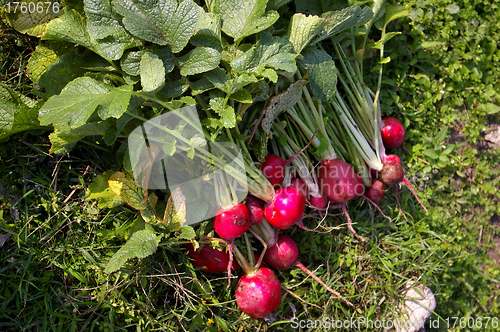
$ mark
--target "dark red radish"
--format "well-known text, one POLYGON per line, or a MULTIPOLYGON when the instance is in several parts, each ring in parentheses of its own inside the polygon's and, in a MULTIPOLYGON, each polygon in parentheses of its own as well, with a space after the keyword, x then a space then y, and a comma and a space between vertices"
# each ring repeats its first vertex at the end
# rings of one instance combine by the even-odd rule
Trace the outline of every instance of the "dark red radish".
POLYGON ((306 200, 307 200, 308 196, 308 189, 306 185, 303 180, 299 177, 296 177, 290 180, 290 186, 294 187, 300 191, 302 193, 306 200))
MULTIPOLYGON (((202 248, 195 252, 193 245, 189 243, 184 245, 187 250, 188 257, 192 259, 193 265, 197 267, 204 267, 200 270, 207 273, 219 274, 227 271, 230 259, 229 254, 224 250, 219 250, 214 248, 209 244, 205 244, 202 248)), ((232 270, 238 270, 240 267, 237 261, 233 259, 232 266, 232 270)))
POLYGON ((327 203, 327 202, 324 196, 322 195, 318 197, 311 196, 309 201, 311 205, 311 206, 317 209, 323 209, 326 207, 327 203))
POLYGON ((383 183, 380 180, 374 179, 371 186, 366 190, 365 195, 375 203, 378 204, 381 202, 384 196, 385 192, 385 187, 383 183))
POLYGON ((285 177, 285 161, 279 156, 272 154, 267 154, 264 161, 262 164, 261 169, 264 175, 274 187, 278 187, 283 181, 285 177))
POLYGON ((385 147, 390 148, 396 148, 400 146, 404 143, 405 135, 405 131, 404 127, 401 122, 397 119, 393 117, 386 117, 382 119, 383 123, 383 126, 381 130, 381 134, 383 142, 385 147))
POLYGON ((250 225, 258 225, 262 223, 262 219, 264 218, 264 211, 263 209, 264 205, 264 201, 251 195, 248 195, 245 199, 245 204, 247 207, 249 212, 250 218, 250 225))
POLYGON ((345 203, 364 194, 364 186, 361 178, 355 171, 351 165, 344 161, 339 159, 324 159, 321 163, 318 172, 318 180, 321 190, 328 200, 340 203, 345 203))
POLYGON ((299 190, 290 186, 282 187, 276 190, 275 194, 272 199, 265 204, 264 211, 264 217, 271 225, 279 229, 286 229, 290 227, 302 218, 305 208, 305 198, 299 190))
POLYGON ((244 203, 240 203, 229 207, 220 209, 215 217, 214 222, 214 228, 216 233, 222 238, 226 240, 232 240, 240 236, 247 231, 250 224, 250 215, 248 209, 244 203))
POLYGON ((339 293, 328 286, 318 277, 298 261, 299 250, 294 240, 285 234, 280 234, 275 245, 269 247, 265 253, 264 260, 270 267, 280 270, 286 270, 294 266, 300 269, 319 283, 342 301, 353 307, 353 304, 347 300, 343 299, 339 293))
POLYGON ((240 278, 236 288, 236 302, 238 306, 242 311, 255 318, 262 318, 277 309, 280 303, 281 295, 281 284, 273 271, 265 267, 262 267, 254 272, 240 278))
POLYGON ((391 162, 384 162, 382 170, 379 172, 379 176, 381 181, 388 186, 391 186, 396 184, 402 181, 404 177, 403 169, 401 164, 394 161, 389 161, 391 162))

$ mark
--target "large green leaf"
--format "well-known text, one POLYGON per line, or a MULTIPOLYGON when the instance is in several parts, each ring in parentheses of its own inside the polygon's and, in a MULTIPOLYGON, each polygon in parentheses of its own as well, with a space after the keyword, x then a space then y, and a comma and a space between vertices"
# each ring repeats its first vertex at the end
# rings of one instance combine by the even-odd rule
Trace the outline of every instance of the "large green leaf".
POLYGON ((59 40, 77 44, 97 52, 97 42, 91 37, 86 28, 86 23, 84 18, 75 10, 69 10, 60 17, 50 22, 42 38, 44 40, 59 40))
POLYGON ((144 258, 155 253, 161 240, 162 236, 158 235, 147 229, 140 230, 133 233, 125 244, 112 256, 107 265, 105 271, 107 273, 111 273, 120 269, 124 265, 127 260, 134 258, 144 258))
POLYGON ((112 0, 113 5, 119 14, 123 16, 123 23, 129 32, 138 37, 151 42, 161 45, 169 45, 173 53, 178 53, 184 48, 195 31, 200 17, 200 8, 197 4, 190 0, 186 0, 177 5, 177 0, 112 0))
POLYGON ((237 43, 246 37, 255 34, 268 28, 274 24, 278 20, 279 16, 276 11, 265 11, 268 0, 209 0, 207 3, 210 11, 220 15, 222 19, 222 31, 228 35, 234 38, 237 43))
POLYGON ((179 65, 181 69, 180 72, 183 76, 193 75, 209 71, 218 67, 220 60, 220 53, 216 50, 212 48, 204 47, 197 47, 183 56, 178 58, 179 65))
POLYGON ((126 46, 131 42, 116 39, 114 36, 108 36, 103 39, 97 40, 91 35, 87 29, 87 21, 75 10, 70 10, 48 24, 45 32, 41 39, 46 40, 52 40, 65 41, 83 46, 91 50, 105 58, 111 60, 117 60, 121 57, 126 46))
POLYGON ((313 93, 316 98, 322 101, 326 101, 331 99, 336 91, 337 77, 337 70, 334 62, 331 56, 323 50, 312 47, 309 47, 304 50, 303 54, 304 58, 300 62, 303 67, 306 68, 311 88, 313 93))
POLYGON ((231 67, 238 73, 250 72, 257 73, 262 73, 263 69, 268 68, 290 72, 294 72, 297 70, 295 57, 298 55, 293 52, 293 47, 287 37, 274 37, 269 33, 263 33, 257 43, 240 56, 234 59, 231 63, 231 67))
POLYGON ((88 20, 87 28, 90 35, 101 43, 100 52, 104 51, 108 58, 116 60, 120 59, 125 49, 133 44, 134 40, 130 34, 125 29, 121 23, 121 17, 112 9, 110 0, 84 0, 84 7, 86 16, 88 20))
POLYGON ((109 87, 104 84, 89 77, 79 77, 68 84, 62 91, 60 95, 53 96, 44 104, 39 113, 39 118, 42 125, 53 124, 68 124, 72 129, 81 126, 86 122, 100 105, 98 115, 103 119, 110 117, 118 118, 126 111, 132 92, 132 86, 123 86, 116 88, 109 87))
POLYGON ((307 16, 301 13, 297 13, 292 16, 289 24, 288 33, 289 39, 292 44, 295 53, 300 53, 317 35, 321 33, 326 26, 331 22, 323 18, 316 16, 311 15, 307 16))

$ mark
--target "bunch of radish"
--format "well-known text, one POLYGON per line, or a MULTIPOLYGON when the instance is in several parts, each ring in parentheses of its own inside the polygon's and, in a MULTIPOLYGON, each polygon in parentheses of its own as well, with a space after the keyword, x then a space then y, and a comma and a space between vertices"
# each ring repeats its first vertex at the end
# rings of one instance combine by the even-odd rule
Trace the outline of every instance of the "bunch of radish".
MULTIPOLYGON (((317 100, 310 85, 306 84, 301 89, 301 95, 296 104, 277 114, 266 124, 267 146, 268 153, 258 161, 257 152, 249 149, 249 126, 242 136, 239 126, 226 131, 226 140, 238 144, 243 153, 245 177, 235 171, 216 178, 219 208, 214 215, 213 228, 218 239, 211 238, 207 241, 217 241, 225 246, 225 250, 217 250, 207 243, 200 249, 196 250, 191 246, 186 246, 192 264, 207 273, 230 273, 241 267, 243 271, 235 288, 236 303, 243 312, 255 318, 265 317, 279 307, 281 296, 281 284, 273 270, 284 271, 296 267, 320 284, 342 303, 353 306, 349 300, 324 282, 299 261, 299 249, 293 238, 284 232, 296 226, 309 232, 303 221, 305 214, 316 216, 329 215, 332 208, 340 208, 347 221, 347 227, 353 238, 367 243, 367 238, 359 235, 347 210, 347 204, 357 199, 363 199, 371 203, 383 214, 379 206, 384 198, 387 188, 402 183, 408 187, 423 206, 410 183, 405 178, 401 159, 395 154, 386 154, 386 149, 395 149, 404 145, 405 131, 403 124, 394 117, 382 117, 380 102, 380 79, 377 92, 373 93, 363 81, 361 59, 349 58, 337 40, 332 40, 332 55, 339 64, 339 88, 330 100, 317 100), (236 181, 249 192, 243 203, 237 196, 235 186, 236 181), (246 257, 238 247, 243 244, 246 249, 246 257), (259 255, 255 249, 253 244, 262 248, 259 255)), ((293 76, 297 81, 306 79, 302 67, 293 76)), ((252 118, 245 123, 259 123, 254 112, 252 118)))

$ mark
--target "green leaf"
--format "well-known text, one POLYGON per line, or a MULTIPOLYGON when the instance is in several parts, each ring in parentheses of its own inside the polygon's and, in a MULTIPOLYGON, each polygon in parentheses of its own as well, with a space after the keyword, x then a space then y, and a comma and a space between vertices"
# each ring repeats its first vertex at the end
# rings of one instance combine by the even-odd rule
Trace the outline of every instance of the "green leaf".
POLYGON ((15 133, 40 127, 38 119, 38 110, 44 102, 36 102, 16 92, 10 88, 2 85, 0 85, 0 141, 15 133))
POLYGON ((191 240, 194 239, 196 237, 196 233, 195 232, 191 226, 182 226, 180 229, 181 233, 176 237, 179 239, 191 240))
POLYGON ((191 82, 191 93, 193 96, 197 95, 214 88, 214 86, 207 77, 204 77, 196 81, 191 82))
POLYGON ((94 136, 103 137, 109 129, 111 125, 107 122, 98 122, 96 123, 92 123, 86 124, 77 128, 71 129, 66 126, 56 127, 54 132, 52 132, 49 136, 52 145, 49 153, 53 153, 57 155, 61 155, 69 153, 76 143, 82 139, 88 136, 94 136))
POLYGON ((190 40, 190 43, 195 46, 199 46, 212 48, 218 51, 218 52, 222 52, 221 33, 222 20, 221 20, 220 16, 213 13, 207 13, 202 10, 198 24, 197 29, 194 35, 190 40))
POLYGON ((140 214, 144 221, 148 224, 154 225, 158 224, 160 220, 156 213, 156 209, 155 208, 157 204, 158 200, 158 198, 154 192, 149 195, 148 196, 146 202, 146 208, 141 210, 140 209, 140 214))
POLYGON ((210 102, 209 102, 211 109, 215 111, 220 117, 222 124, 225 128, 232 128, 236 125, 236 121, 235 110, 229 105, 227 105, 227 101, 224 96, 222 92, 215 90, 210 92, 210 102))
POLYGON ((162 223, 162 225, 171 231, 180 229, 180 227, 184 225, 186 221, 186 199, 179 188, 172 191, 167 203, 162 223))
POLYGON ((138 210, 142 210, 147 208, 147 191, 143 188, 138 186, 132 177, 127 173, 117 172, 109 177, 108 183, 111 190, 119 197, 132 207, 138 210))
POLYGON ((373 44, 371 47, 371 48, 376 49, 380 49, 381 45, 386 43, 387 41, 400 34, 402 33, 400 32, 391 32, 387 33, 384 33, 381 39, 373 44))
POLYGON ((60 93, 64 87, 74 79, 85 74, 86 70, 82 68, 86 65, 86 61, 90 58, 82 56, 76 48, 58 58, 44 70, 35 85, 36 92, 37 94, 47 98, 60 93))
POLYGON ((85 193, 88 199, 94 199, 98 200, 98 206, 100 209, 105 208, 112 208, 124 204, 124 201, 115 194, 110 188, 108 184, 108 180, 113 173, 109 171, 107 171, 95 177, 89 185, 85 193))
POLYGON ((0 130, 5 131, 9 131, 12 127, 14 120, 15 114, 22 111, 22 110, 28 108, 25 106, 23 107, 15 104, 9 101, 4 100, 0 99, 0 130))
POLYGON ((302 95, 302 88, 307 84, 307 80, 298 80, 290 85, 286 90, 272 97, 265 109, 263 110, 264 116, 262 120, 262 127, 267 135, 270 136, 272 135, 272 125, 276 117, 282 112, 294 106, 300 99, 302 95))
POLYGON ((230 99, 232 99, 238 102, 243 103, 249 104, 252 103, 253 99, 252 95, 251 94, 247 89, 241 88, 241 89, 234 93, 230 95, 230 99))
POLYGON ((113 255, 106 266, 105 273, 111 273, 120 269, 124 265, 127 260, 134 258, 144 258, 155 253, 162 238, 162 235, 158 236, 152 232, 146 229, 137 231, 131 235, 127 242, 113 255))
POLYGON ((83 46, 91 50, 105 58, 111 60, 118 60, 122 55, 125 48, 131 44, 130 41, 117 40, 112 36, 97 40, 88 33, 86 20, 76 11, 74 10, 69 10, 58 18, 53 20, 48 24, 45 32, 42 37, 42 40, 55 40, 69 42, 83 46))
POLYGON ((487 114, 491 115, 500 112, 500 106, 497 105, 492 103, 486 103, 484 106, 484 108, 487 114))
POLYGON ((68 84, 62 91, 60 95, 52 96, 43 106, 40 110, 39 115, 40 121, 42 125, 53 124, 67 124, 72 128, 79 127, 85 123, 100 105, 98 115, 103 119, 110 117, 118 118, 126 111, 132 92, 132 86, 124 86, 117 88, 108 87, 102 83, 88 77, 79 77, 68 84))
POLYGON ((405 10, 405 6, 387 6, 385 10, 384 25, 385 26, 386 26, 391 22, 399 18, 405 17, 409 15, 409 11, 405 10))
POLYGON ((96 52, 98 47, 94 38, 92 38, 87 30, 85 19, 75 10, 69 10, 60 17, 50 22, 41 40, 58 40, 78 44, 96 52))
POLYGON ((268 28, 274 24, 278 20, 279 16, 276 11, 265 11, 268 0, 208 0, 207 4, 211 12, 219 15, 222 19, 222 31, 234 38, 236 43, 248 36, 255 34, 268 28))
POLYGON ((320 33, 310 44, 315 44, 323 40, 339 34, 340 33, 350 28, 364 24, 370 21, 373 16, 372 10, 368 7, 361 8, 358 6, 353 6, 335 11, 329 11, 321 14, 321 17, 329 21, 329 22, 320 33))
MULTIPOLYGON (((140 75, 140 62, 143 55, 146 51, 135 51, 133 52, 126 52, 120 60, 120 64, 123 71, 130 75, 135 76, 140 75)), ((168 47, 152 50, 147 51, 150 53, 155 54, 158 58, 162 60, 165 72, 168 73, 172 71, 175 65, 174 58, 168 47)))
POLYGON ((125 49, 133 44, 134 40, 130 34, 125 29, 121 23, 121 17, 112 9, 110 0, 84 0, 84 7, 86 16, 88 20, 87 28, 90 35, 94 38, 107 46, 103 48, 101 46, 101 51, 106 50, 106 56, 115 60, 117 60, 121 58, 125 49))
POLYGON ((38 81, 42 74, 53 62, 57 60, 59 56, 57 54, 53 49, 47 46, 42 44, 37 46, 34 52, 29 59, 26 69, 27 74, 30 79, 34 83, 38 81))
POLYGON ((318 16, 313 16, 311 15, 307 16, 301 13, 297 13, 292 16, 289 24, 288 31, 288 37, 290 42, 292 43, 294 52, 298 54, 318 35, 319 35, 330 22, 327 20, 318 16))
POLYGON ((15 5, 11 3, 12 8, 10 12, 5 11, 5 19, 14 29, 22 33, 26 33, 32 36, 41 37, 49 21, 57 17, 59 13, 60 2, 47 2, 44 0, 21 0, 16 12, 14 9, 15 5), (33 3, 35 10, 30 10, 33 3), (22 6, 26 6, 26 10, 22 10, 22 6))
POLYGON ((428 149, 427 149, 422 152, 425 155, 433 159, 438 159, 439 156, 438 155, 434 149, 432 148, 428 149))
POLYGON ((180 72, 183 76, 193 75, 209 71, 218 67, 220 60, 220 53, 216 50, 212 48, 204 47, 197 47, 183 56, 178 58, 179 65, 181 69, 180 72))
POLYGON ((271 68, 277 70, 282 70, 288 72, 295 72, 297 69, 295 60, 298 54, 293 53, 293 46, 286 36, 284 37, 274 37, 269 33, 262 33, 257 43, 244 53, 236 58, 231 63, 231 67, 238 73, 250 72, 255 74, 262 73, 263 68, 271 68))
POLYGON ((180 96, 185 92, 188 90, 189 86, 186 81, 185 79, 181 78, 180 80, 176 81, 172 81, 166 82, 161 90, 156 93, 157 98, 159 98, 162 100, 169 100, 180 96))
POLYGON ((157 55, 150 52, 144 52, 142 55, 139 67, 140 74, 143 91, 148 92, 152 92, 157 91, 162 88, 165 83, 165 69, 162 62, 157 55))
POLYGON ((147 41, 161 45, 169 45, 173 53, 178 53, 186 46, 189 40, 194 33, 200 16, 200 7, 194 2, 190 0, 181 1, 178 5, 176 0, 147 0, 143 1, 135 0, 112 0, 113 5, 119 14, 123 16, 123 23, 127 30, 134 35, 147 41))
POLYGON ((313 93, 316 98, 322 101, 326 101, 331 99, 336 91, 337 77, 337 70, 334 62, 330 55, 323 50, 317 49, 309 46, 303 53, 304 58, 298 62, 307 70, 307 72, 311 88, 313 93))

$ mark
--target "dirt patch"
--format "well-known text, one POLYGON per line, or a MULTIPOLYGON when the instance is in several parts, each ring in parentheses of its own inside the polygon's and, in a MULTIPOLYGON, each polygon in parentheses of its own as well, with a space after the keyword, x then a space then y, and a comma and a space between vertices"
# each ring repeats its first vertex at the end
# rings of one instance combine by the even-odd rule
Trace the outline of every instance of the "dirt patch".
POLYGON ((496 149, 500 147, 500 125, 498 124, 491 124, 490 126, 489 124, 489 129, 484 132, 484 140, 480 140, 483 142, 479 142, 484 146, 485 149, 496 149))
MULTIPOLYGON (((500 264, 500 236, 499 236, 494 235, 492 239, 495 246, 495 248, 494 249, 490 249, 487 253, 490 258, 497 264, 500 264)), ((496 228, 500 228, 500 217, 494 214, 490 220, 490 223, 496 228)))

